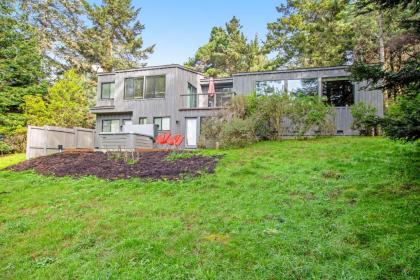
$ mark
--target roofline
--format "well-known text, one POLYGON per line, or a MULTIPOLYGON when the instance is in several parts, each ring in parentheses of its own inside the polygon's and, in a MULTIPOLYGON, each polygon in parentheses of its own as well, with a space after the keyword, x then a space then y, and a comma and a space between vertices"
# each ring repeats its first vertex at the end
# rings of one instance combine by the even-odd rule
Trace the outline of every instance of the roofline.
MULTIPOLYGON (((226 77, 222 78, 215 78, 212 80, 216 83, 228 83, 233 82, 233 78, 231 77, 226 77)), ((200 83, 209 83, 210 79, 211 78, 202 78, 204 79, 200 79, 200 83)))
POLYGON ((233 74, 231 75, 234 76, 252 75, 265 74, 272 74, 283 73, 296 72, 309 71, 330 70, 347 69, 351 66, 347 65, 339 65, 341 66, 336 66, 316 67, 307 67, 301 68, 287 69, 275 70, 265 71, 245 72, 241 72, 233 74))
POLYGON ((203 75, 203 73, 193 70, 179 64, 168 64, 168 65, 148 66, 136 68, 123 69, 112 71, 114 72, 105 72, 97 73, 98 76, 109 75, 114 75, 118 73, 131 72, 149 70, 167 69, 170 68, 177 68, 197 74, 202 75, 203 75))

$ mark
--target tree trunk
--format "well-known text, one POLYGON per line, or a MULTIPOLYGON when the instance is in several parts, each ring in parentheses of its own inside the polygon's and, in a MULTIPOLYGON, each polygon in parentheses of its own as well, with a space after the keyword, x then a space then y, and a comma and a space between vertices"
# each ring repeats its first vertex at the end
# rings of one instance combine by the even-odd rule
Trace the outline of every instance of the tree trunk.
POLYGON ((385 59, 385 50, 384 43, 383 24, 383 11, 380 7, 379 9, 378 18, 378 24, 379 48, 379 52, 380 62, 382 65, 382 67, 384 67, 385 59))

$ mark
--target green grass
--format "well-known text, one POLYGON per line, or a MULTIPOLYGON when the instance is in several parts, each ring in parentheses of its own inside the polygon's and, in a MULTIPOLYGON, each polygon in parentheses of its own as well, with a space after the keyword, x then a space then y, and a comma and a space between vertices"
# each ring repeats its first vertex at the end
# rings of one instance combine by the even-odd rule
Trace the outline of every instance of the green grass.
POLYGON ((11 155, 1 156, 0 159, 0 169, 2 169, 14 164, 18 163, 25 160, 25 154, 13 154, 11 155))
POLYGON ((202 152, 206 154, 225 153, 215 173, 181 181, 157 181, 121 180, 109 182, 91 177, 79 179, 46 177, 29 172, 19 173, 0 171, 0 279, 311 279, 419 279, 420 239, 419 166, 419 148, 413 144, 406 145, 379 138, 338 137, 303 141, 263 142, 244 149, 202 152))

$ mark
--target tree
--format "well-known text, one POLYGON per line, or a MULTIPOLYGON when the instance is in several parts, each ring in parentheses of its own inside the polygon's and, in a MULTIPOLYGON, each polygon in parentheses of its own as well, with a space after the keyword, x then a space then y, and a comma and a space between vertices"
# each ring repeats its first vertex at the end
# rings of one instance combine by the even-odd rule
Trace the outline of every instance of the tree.
POLYGON ((329 1, 331 0, 288 0, 286 4, 282 4, 276 8, 280 15, 277 21, 268 24, 268 33, 265 47, 267 51, 274 52, 276 56, 273 62, 274 66, 300 67, 343 65, 349 60, 349 55, 353 48, 353 40, 354 34, 351 21, 346 20, 348 13, 349 1, 345 0, 329 1))
POLYGON ((0 4, 0 135, 8 137, 12 137, 17 134, 23 133, 26 122, 23 112, 24 97, 29 95, 45 93, 45 85, 42 81, 44 76, 42 66, 42 56, 38 46, 38 37, 32 28, 22 19, 17 15, 14 9, 14 5, 12 1, 5 1, 0 4))
POLYGON ((218 77, 229 76, 233 73, 248 71, 256 71, 265 69, 267 63, 267 59, 259 44, 257 36, 249 42, 245 36, 241 31, 242 27, 235 16, 223 27, 214 27, 211 32, 209 42, 198 49, 194 57, 189 60, 185 65, 203 73, 208 76, 218 77))
POLYGON ((47 95, 43 98, 40 96, 28 96, 25 98, 26 106, 26 116, 30 125, 50 125, 64 127, 91 127, 93 124, 93 119, 89 112, 89 106, 86 92, 87 88, 87 83, 82 76, 77 74, 75 70, 69 70, 64 73, 63 78, 58 81, 48 89, 47 95))
POLYGON ((40 0, 20 0, 22 10, 28 15, 30 21, 42 35, 42 45, 44 49, 44 55, 48 57, 53 68, 60 70, 74 68, 80 73, 94 72, 94 67, 99 67, 106 71, 144 65, 143 61, 153 52, 154 45, 143 49, 143 43, 141 34, 145 27, 138 20, 140 10, 133 7, 130 0, 103 0, 101 5, 91 4, 85 0, 56 0, 52 1, 40 0))
POLYGON ((420 138, 420 115, 419 111, 420 89, 420 54, 419 50, 420 42, 420 19, 418 15, 420 8, 415 0, 410 1, 384 0, 377 0, 369 3, 364 0, 358 3, 360 8, 366 13, 372 12, 376 9, 380 9, 383 14, 389 14, 398 15, 396 28, 399 32, 395 32, 390 36, 384 40, 384 48, 383 61, 377 64, 372 65, 368 64, 363 61, 357 61, 352 67, 352 76, 356 81, 365 80, 369 80, 369 87, 382 89, 387 95, 390 106, 382 122, 382 126, 386 135, 393 139, 400 139, 408 141, 414 141, 420 138))

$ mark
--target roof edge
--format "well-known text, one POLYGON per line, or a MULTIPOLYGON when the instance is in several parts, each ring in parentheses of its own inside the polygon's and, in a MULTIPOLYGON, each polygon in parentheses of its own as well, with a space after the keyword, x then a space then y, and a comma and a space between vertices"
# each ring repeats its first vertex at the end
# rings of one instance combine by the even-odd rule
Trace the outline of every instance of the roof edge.
POLYGON ((265 71, 245 72, 241 72, 233 74, 232 73, 232 77, 235 76, 249 75, 268 74, 284 73, 293 72, 311 71, 328 70, 348 69, 351 65, 342 65, 338 66, 334 66, 316 67, 308 67, 289 69, 285 69, 273 70, 265 71))
POLYGON ((166 65, 148 66, 136 68, 132 68, 116 70, 112 72, 102 72, 97 74, 98 76, 109 75, 114 75, 118 73, 133 72, 137 71, 154 70, 161 69, 176 68, 191 72, 196 74, 203 75, 203 73, 193 70, 179 64, 168 64, 166 65))

